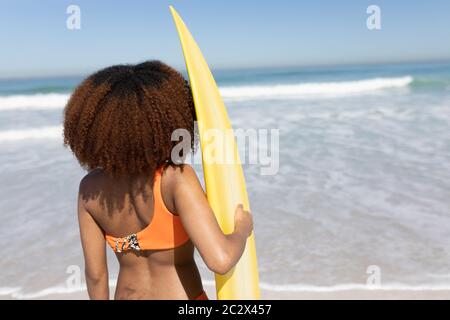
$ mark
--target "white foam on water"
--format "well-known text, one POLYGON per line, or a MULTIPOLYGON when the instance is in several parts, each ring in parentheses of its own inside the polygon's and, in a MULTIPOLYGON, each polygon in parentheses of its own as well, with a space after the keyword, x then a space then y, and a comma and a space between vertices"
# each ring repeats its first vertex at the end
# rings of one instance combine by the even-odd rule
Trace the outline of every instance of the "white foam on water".
POLYGON ((0 111, 23 110, 43 110, 60 109, 64 107, 68 100, 70 95, 69 94, 50 93, 46 94, 17 95, 4 96, 0 96, 0 111))
POLYGON ((5 142, 25 140, 32 139, 62 139, 62 126, 46 126, 48 127, 34 128, 28 129, 12 130, 0 131, 0 142, 5 142))
MULTIPOLYGON (((384 291, 446 291, 450 290, 450 285, 417 285, 417 286, 401 284, 394 284, 375 286, 370 286, 362 284, 356 284, 352 283, 346 284, 342 284, 331 286, 318 286, 299 284, 286 284, 280 285, 265 283, 260 283, 260 289, 275 292, 338 292, 355 290, 370 291, 375 291, 379 290, 384 291)), ((25 292, 19 287, 8 287, 0 288, 0 296, 8 296, 15 299, 36 299, 45 297, 50 295, 65 294, 69 294, 79 292, 86 291, 88 287, 84 284, 77 287, 70 287, 66 285, 61 285, 47 288, 34 292, 25 292)), ((215 285, 214 280, 203 280, 203 286, 211 286, 215 285)), ((109 281, 109 287, 115 287, 117 280, 113 279, 109 281)))
POLYGON ((395 284, 375 286, 371 286, 363 284, 342 284, 331 286, 317 286, 298 284, 275 285, 273 284, 261 283, 260 285, 261 289, 270 291, 279 292, 334 292, 356 290, 365 290, 402 291, 435 291, 450 290, 450 285, 418 285, 418 286, 399 284, 395 284))
MULTIPOLYGON (((43 289, 35 292, 26 293, 20 287, 12 288, 0 288, 0 296, 9 296, 15 299, 35 299, 44 297, 55 294, 68 294, 72 293, 81 292, 87 290, 86 284, 82 284, 81 286, 76 286, 72 287, 65 285, 60 285, 43 289)), ((109 286, 112 287, 116 285, 116 280, 109 280, 109 286)))
MULTIPOLYGON (((280 99, 278 98, 288 99, 292 98, 296 99, 305 98, 326 98, 339 97, 358 94, 365 94, 385 89, 406 87, 413 82, 413 77, 409 76, 404 77, 384 78, 376 78, 352 81, 332 82, 315 82, 309 83, 287 84, 255 85, 231 86, 221 87, 220 91, 224 99, 241 101, 247 100, 280 99)), ((0 96, 0 111, 23 110, 41 110, 62 109, 66 104, 70 96, 69 94, 55 93, 50 93, 46 94, 15 95, 5 96, 0 96)))
POLYGON ((0 296, 10 295, 14 295, 13 294, 20 291, 22 289, 19 287, 1 287, 0 290, 0 296))
POLYGON ((223 98, 231 100, 236 100, 240 101, 245 100, 281 99, 319 98, 330 98, 370 93, 385 89, 408 87, 413 82, 413 77, 409 76, 403 77, 387 78, 377 78, 353 81, 334 82, 312 83, 287 84, 279 85, 262 85, 234 86, 224 87, 220 89, 223 98))

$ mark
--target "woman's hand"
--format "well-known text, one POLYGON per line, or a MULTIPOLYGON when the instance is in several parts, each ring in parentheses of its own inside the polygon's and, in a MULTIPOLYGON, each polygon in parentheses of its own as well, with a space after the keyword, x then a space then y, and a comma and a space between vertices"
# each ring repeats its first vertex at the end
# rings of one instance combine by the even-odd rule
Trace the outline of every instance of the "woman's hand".
POLYGON ((243 205, 239 204, 236 209, 235 212, 235 232, 242 233, 244 236, 246 238, 250 236, 253 230, 253 218, 251 212, 248 211, 243 209, 243 205))

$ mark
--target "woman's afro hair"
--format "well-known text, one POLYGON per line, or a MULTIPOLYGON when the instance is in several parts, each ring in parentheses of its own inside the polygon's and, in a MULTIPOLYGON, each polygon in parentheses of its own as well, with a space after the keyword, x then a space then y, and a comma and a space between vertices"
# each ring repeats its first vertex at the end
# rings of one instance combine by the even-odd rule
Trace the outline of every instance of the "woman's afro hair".
POLYGON ((88 77, 75 89, 64 110, 64 144, 70 148, 82 166, 89 170, 100 168, 113 175, 126 175, 153 174, 159 167, 172 164, 171 151, 176 142, 171 141, 172 132, 177 129, 186 129, 190 134, 192 152, 196 143, 194 129, 195 113, 193 100, 188 83, 179 72, 159 61, 149 61, 135 65, 116 65, 101 70, 88 77))

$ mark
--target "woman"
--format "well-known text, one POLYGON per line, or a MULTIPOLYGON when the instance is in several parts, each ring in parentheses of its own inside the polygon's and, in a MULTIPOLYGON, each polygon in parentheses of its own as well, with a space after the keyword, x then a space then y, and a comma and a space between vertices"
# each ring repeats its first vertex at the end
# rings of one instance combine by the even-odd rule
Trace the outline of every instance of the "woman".
MULTIPOLYGON (((195 112, 189 86, 180 73, 158 61, 151 61, 135 65, 118 65, 101 70, 90 76, 77 87, 66 106, 64 114, 64 142, 71 149, 78 160, 89 172, 81 181, 79 190, 78 211, 81 239, 85 261, 85 270, 88 292, 91 299, 109 299, 108 274, 105 248, 107 243, 115 251, 120 267, 115 295, 115 299, 207 299, 193 255, 196 247, 208 268, 215 273, 225 274, 236 264, 244 250, 247 237, 251 234, 253 226, 251 214, 238 206, 235 213, 235 231, 231 234, 223 234, 208 203, 194 171, 189 165, 175 165, 171 158, 171 151, 174 145, 171 136, 175 129, 185 129, 194 137, 195 112)), ((194 141, 191 146, 192 152, 195 146, 194 141)))

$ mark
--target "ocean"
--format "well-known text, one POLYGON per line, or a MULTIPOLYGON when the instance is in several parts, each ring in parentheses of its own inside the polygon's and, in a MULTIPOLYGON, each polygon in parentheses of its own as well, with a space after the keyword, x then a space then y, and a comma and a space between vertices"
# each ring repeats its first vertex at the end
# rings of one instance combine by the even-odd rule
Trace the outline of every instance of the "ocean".
MULTIPOLYGON (((235 128, 279 129, 279 168, 275 175, 262 175, 258 164, 246 164, 244 168, 255 226, 261 285, 264 289, 279 291, 325 291, 364 287, 375 267, 381 287, 412 290, 450 288, 450 63, 423 63, 418 64, 219 70, 214 73, 235 128)), ((84 173, 69 150, 63 148, 61 127, 63 107, 73 89, 83 77, 0 80, 0 240, 2 251, 0 262, 0 298, 38 298, 50 293, 70 292, 67 282, 72 270, 84 265, 78 232, 76 205, 78 184, 84 173)), ((111 282, 117 277, 118 266, 112 251, 108 250, 111 282)), ((213 276, 197 255, 204 282, 212 282, 213 276)), ((201 165, 195 167, 201 177, 201 165)))

